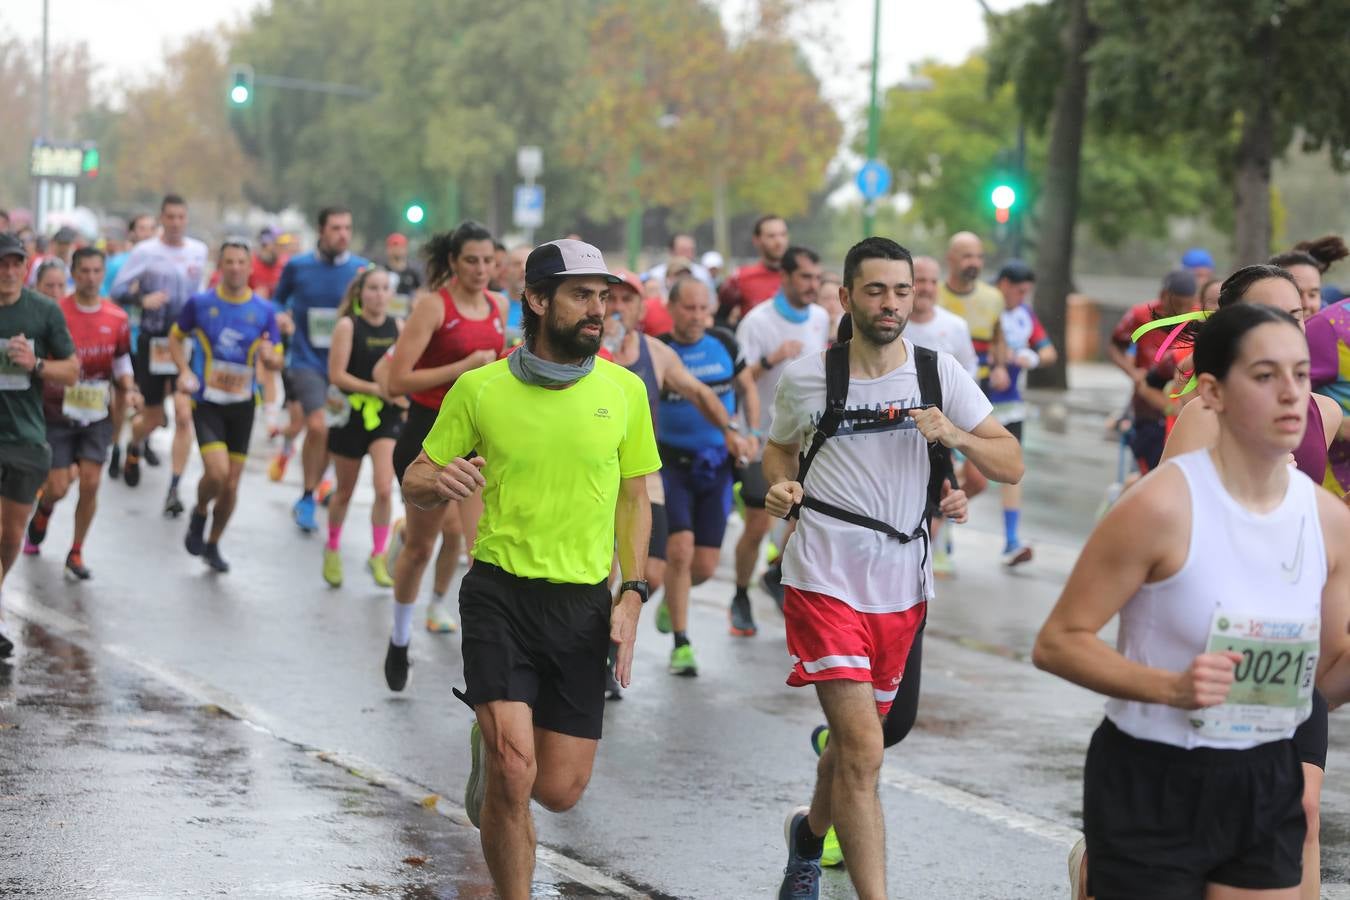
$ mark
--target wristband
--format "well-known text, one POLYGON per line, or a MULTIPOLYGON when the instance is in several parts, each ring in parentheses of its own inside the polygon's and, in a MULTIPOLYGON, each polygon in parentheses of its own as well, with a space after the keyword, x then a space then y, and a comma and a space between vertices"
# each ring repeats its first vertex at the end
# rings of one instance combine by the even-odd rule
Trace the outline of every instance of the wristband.
POLYGON ((1025 369, 1034 369, 1038 367, 1040 362, 1040 358, 1036 351, 1029 348, 1022 348, 1016 352, 1016 363, 1025 369))
POLYGON ((769 359, 768 356, 762 356, 759 365, 762 370, 766 371, 772 369, 774 365, 769 359))

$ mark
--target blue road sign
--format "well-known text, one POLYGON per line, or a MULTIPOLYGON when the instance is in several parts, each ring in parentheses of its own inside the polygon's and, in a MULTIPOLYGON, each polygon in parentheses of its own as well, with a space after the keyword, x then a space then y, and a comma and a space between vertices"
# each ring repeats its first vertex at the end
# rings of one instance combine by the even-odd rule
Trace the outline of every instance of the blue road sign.
POLYGON ((543 225, 545 201, 545 194, 543 186, 531 184, 518 184, 515 188, 514 194, 513 221, 516 227, 529 229, 538 228, 543 225))
POLYGON ((856 183, 864 199, 869 202, 875 201, 889 192, 892 182, 891 169, 881 160, 870 159, 859 170, 856 177, 856 183))

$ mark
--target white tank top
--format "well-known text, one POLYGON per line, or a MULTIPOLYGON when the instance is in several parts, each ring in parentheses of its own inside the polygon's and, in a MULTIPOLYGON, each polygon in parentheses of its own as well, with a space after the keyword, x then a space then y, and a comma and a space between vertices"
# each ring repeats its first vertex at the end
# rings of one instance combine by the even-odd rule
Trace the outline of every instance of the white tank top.
MULTIPOLYGON (((1285 497, 1277 509, 1262 515, 1245 509, 1225 490, 1208 450, 1199 450, 1171 460, 1184 474, 1191 499, 1191 530, 1186 560, 1180 570, 1163 581, 1144 584, 1121 610, 1117 648, 1126 658, 1154 668, 1184 672, 1198 654, 1205 652, 1215 623, 1226 619, 1277 618, 1284 620, 1320 620, 1322 592, 1328 573, 1314 482, 1293 467, 1285 497)), ((1206 747, 1240 750, 1293 736, 1294 724, 1280 731, 1256 731, 1247 736, 1219 738, 1199 733, 1196 713, 1164 705, 1112 699, 1106 705, 1107 717, 1130 736, 1185 748, 1206 747)))

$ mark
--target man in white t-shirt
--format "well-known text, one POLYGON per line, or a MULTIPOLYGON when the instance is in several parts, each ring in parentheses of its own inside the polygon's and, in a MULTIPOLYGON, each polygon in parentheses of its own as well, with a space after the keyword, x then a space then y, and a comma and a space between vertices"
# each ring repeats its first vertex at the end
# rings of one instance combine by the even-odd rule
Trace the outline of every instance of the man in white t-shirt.
MULTIPOLYGON (((853 885, 862 900, 886 897, 884 826, 877 788, 883 752, 883 722, 898 691, 908 654, 933 595, 926 537, 903 542, 875 529, 820 512, 820 504, 872 519, 908 536, 925 530, 929 475, 928 441, 962 452, 991 478, 1015 483, 1023 472, 1018 442, 992 417, 990 401, 950 354, 936 354, 943 408, 923 408, 913 345, 901 337, 913 306, 913 268, 910 253, 890 239, 873 237, 853 246, 846 259, 841 299, 853 320, 854 336, 848 345, 850 378, 844 422, 817 452, 804 486, 798 480, 798 451, 810 439, 826 405, 825 356, 817 353, 788 366, 778 386, 772 429, 763 459, 769 515, 784 516, 806 497, 797 532, 786 548, 783 569, 787 642, 792 657, 791 686, 814 685, 830 726, 829 742, 821 756, 812 804, 792 812, 787 826, 789 857, 780 897, 816 897, 824 838, 832 824, 837 830, 853 885)), ((945 485, 939 511, 959 521, 966 517, 965 496, 945 485)))
POLYGON ((978 377, 978 359, 971 337, 969 326, 961 317, 938 305, 938 288, 941 270, 937 260, 927 256, 914 257, 913 310, 904 334, 914 345, 949 353, 974 377, 978 377))
MULTIPOLYGON (((781 260, 782 284, 773 298, 754 307, 741 319, 735 334, 764 409, 769 405, 787 363, 819 353, 828 345, 830 328, 829 314, 816 303, 823 274, 819 256, 809 248, 793 246, 786 250, 781 260)), ((735 557, 736 592, 732 600, 730 632, 734 636, 751 637, 758 631, 751 612, 748 589, 763 541, 772 523, 763 506, 767 487, 761 464, 757 459, 736 471, 745 510, 745 526, 737 545, 735 557)), ((752 436, 762 445, 761 422, 746 422, 752 436)), ((777 588, 776 577, 768 585, 777 588)), ((773 597, 781 606, 781 598, 773 597)))

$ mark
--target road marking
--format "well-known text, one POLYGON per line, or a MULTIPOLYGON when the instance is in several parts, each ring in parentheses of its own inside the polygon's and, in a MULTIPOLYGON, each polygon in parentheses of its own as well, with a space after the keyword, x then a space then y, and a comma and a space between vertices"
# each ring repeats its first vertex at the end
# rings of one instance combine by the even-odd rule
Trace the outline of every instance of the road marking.
POLYGON ((1044 818, 1022 812, 998 802, 902 769, 892 764, 883 765, 881 780, 884 784, 938 803, 960 813, 977 816, 1010 830, 1023 832, 1071 848, 1081 836, 1081 832, 1044 818))
MULTIPOLYGON (((249 727, 300 750, 312 758, 346 770, 349 774, 375 786, 382 787, 418 806, 435 812, 467 828, 472 828, 464 808, 447 800, 435 791, 352 754, 321 749, 280 733, 269 716, 209 682, 118 645, 103 643, 92 637, 86 624, 30 598, 20 590, 7 587, 4 598, 5 610, 59 634, 69 642, 113 656, 178 692, 216 709, 249 727)), ((536 860, 563 878, 599 895, 627 900, 651 900, 650 895, 630 887, 602 871, 545 846, 537 845, 536 860)))

